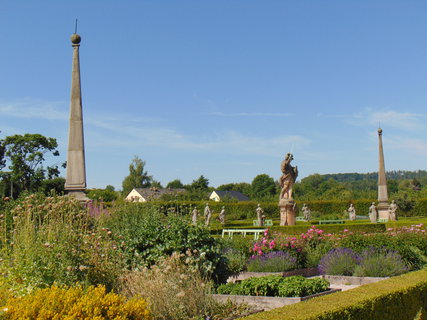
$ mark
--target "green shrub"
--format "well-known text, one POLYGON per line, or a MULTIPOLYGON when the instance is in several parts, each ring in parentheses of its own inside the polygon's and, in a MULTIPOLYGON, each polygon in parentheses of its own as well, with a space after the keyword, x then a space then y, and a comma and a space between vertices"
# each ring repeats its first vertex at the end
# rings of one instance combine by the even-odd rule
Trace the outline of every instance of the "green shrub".
POLYGON ((89 287, 86 291, 80 287, 70 288, 53 286, 49 288, 37 290, 27 296, 16 298, 10 298, 5 305, 2 306, 1 319, 9 320, 20 319, 104 319, 124 319, 122 320, 152 319, 145 300, 141 299, 132 299, 127 301, 122 297, 114 293, 107 293, 105 287, 100 286, 96 287, 89 287))
POLYGON ((221 285, 217 288, 217 293, 222 294, 246 295, 257 296, 300 297, 314 294, 327 290, 329 286, 329 282, 321 278, 307 279, 301 276, 284 277, 271 275, 263 277, 246 279, 237 283, 229 283, 221 285))
MULTIPOLYGON (((334 233, 341 232, 346 229, 353 232, 366 232, 370 233, 379 232, 385 232, 386 230, 385 224, 381 223, 371 224, 373 223, 349 223, 332 225, 332 224, 319 225, 313 222, 312 224, 321 229, 326 233, 334 233)), ((310 225, 306 224, 305 225, 285 226, 274 226, 269 229, 273 232, 281 233, 289 235, 298 235, 307 231, 310 227, 310 225)))
POLYGON ((420 270, 374 283, 362 286, 351 290, 315 298, 305 302, 291 305, 256 314, 242 318, 245 320, 259 320, 263 319, 276 320, 333 320, 337 319, 360 320, 414 320, 418 314, 418 319, 425 319, 427 315, 427 270, 420 270))
POLYGON ((199 265, 201 271, 208 276, 212 276, 218 282, 224 281, 227 277, 225 260, 222 256, 219 242, 211 236, 209 230, 202 225, 192 225, 187 218, 173 213, 166 215, 158 211, 157 206, 141 205, 133 203, 128 203, 110 208, 111 213, 107 216, 102 217, 100 223, 111 230, 116 236, 117 241, 123 241, 125 245, 124 249, 129 268, 135 268, 153 265, 160 258, 176 252, 185 254, 189 251, 192 252, 191 262, 199 265))
POLYGON ((4 235, 1 239, 2 245, 0 269, 4 281, 8 283, 12 290, 24 293, 40 287, 48 287, 55 283, 62 285, 71 285, 77 282, 89 284, 104 284, 110 289, 114 287, 116 279, 124 267, 124 260, 120 250, 120 245, 114 241, 110 230, 97 230, 94 225, 94 221, 87 213, 78 202, 68 197, 47 197, 40 195, 32 195, 14 202, 14 206, 0 219, 0 232, 4 235))

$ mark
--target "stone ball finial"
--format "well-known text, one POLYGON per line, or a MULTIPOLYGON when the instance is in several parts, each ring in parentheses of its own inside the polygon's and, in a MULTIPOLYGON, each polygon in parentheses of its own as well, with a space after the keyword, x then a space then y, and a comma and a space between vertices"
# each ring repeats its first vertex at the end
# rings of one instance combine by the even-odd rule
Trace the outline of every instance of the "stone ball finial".
POLYGON ((71 35, 71 42, 74 44, 79 44, 81 42, 81 38, 80 35, 79 35, 75 33, 71 35))
POLYGON ((379 135, 380 134, 382 134, 382 130, 383 131, 380 127, 378 130, 379 135))

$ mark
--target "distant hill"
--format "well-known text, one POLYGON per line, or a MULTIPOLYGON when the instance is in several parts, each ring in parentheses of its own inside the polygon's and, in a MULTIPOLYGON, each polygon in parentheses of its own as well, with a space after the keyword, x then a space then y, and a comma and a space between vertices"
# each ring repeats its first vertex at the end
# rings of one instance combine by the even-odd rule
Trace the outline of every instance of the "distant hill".
MULTIPOLYGON (((339 182, 348 182, 368 180, 378 180, 378 172, 373 172, 371 173, 348 173, 326 174, 320 175, 324 180, 328 180, 331 178, 339 182)), ((387 179, 401 180, 408 179, 420 179, 427 176, 427 170, 408 171, 402 170, 396 171, 387 171, 386 173, 387 179)))

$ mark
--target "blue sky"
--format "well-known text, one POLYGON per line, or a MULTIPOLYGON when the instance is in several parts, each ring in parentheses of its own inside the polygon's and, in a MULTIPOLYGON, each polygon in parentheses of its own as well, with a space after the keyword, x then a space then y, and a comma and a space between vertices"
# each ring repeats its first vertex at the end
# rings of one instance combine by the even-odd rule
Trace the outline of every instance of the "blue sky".
POLYGON ((286 1, 227 0, 123 1, 96 0, 56 1, 23 1, 1 0, 0 8, 0 137, 20 133, 38 133, 58 139, 61 158, 47 161, 60 162, 66 160, 72 49, 69 36, 74 32, 74 20, 78 18, 78 32, 82 38, 80 50, 88 187, 104 187, 109 183, 120 189, 134 154, 145 160, 148 172, 164 184, 179 177, 183 183, 189 183, 203 174, 213 186, 233 182, 250 182, 257 175, 265 172, 276 179, 280 176, 280 162, 291 149, 302 178, 312 173, 373 172, 378 167, 377 130, 380 121, 383 129, 386 170, 427 170, 427 1, 341 1, 286 1))

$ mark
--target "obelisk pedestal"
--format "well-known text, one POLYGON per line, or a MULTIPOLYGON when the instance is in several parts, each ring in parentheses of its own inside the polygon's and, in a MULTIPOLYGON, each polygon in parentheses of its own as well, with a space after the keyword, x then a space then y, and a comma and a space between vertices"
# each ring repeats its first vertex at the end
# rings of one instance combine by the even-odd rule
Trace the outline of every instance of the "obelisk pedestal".
POLYGON ((79 58, 79 49, 81 37, 76 33, 71 36, 71 40, 73 49, 72 77, 70 107, 69 131, 67 155, 67 168, 66 175, 65 190, 68 195, 72 196, 81 201, 85 201, 88 200, 85 193, 86 185, 85 160, 83 122, 82 105, 79 58))
POLYGON ((296 223, 295 204, 294 200, 282 199, 279 200, 280 218, 280 226, 295 225, 296 223))

